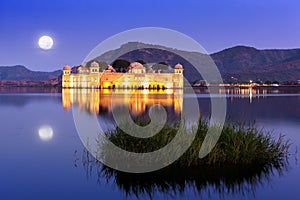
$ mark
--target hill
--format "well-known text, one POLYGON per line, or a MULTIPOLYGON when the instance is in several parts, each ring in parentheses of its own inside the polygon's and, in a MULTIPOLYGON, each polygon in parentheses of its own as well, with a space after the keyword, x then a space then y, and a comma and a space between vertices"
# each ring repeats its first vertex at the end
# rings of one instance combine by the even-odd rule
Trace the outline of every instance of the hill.
POLYGON ((32 71, 28 69, 24 66, 20 65, 15 65, 17 66, 6 66, 0 67, 0 80, 3 81, 47 81, 49 80, 58 78, 62 73, 62 71, 60 70, 49 72, 32 71))
POLYGON ((240 80, 257 80, 259 79, 264 81, 269 80, 288 81, 300 79, 300 49, 292 49, 282 50, 278 49, 260 50, 256 49, 252 47, 242 46, 238 46, 230 48, 210 55, 218 67, 222 71, 223 79, 229 80, 232 76, 237 78, 240 80))
POLYGON ((51 87, 56 86, 54 87, 61 85, 61 77, 62 71, 60 70, 49 72, 32 71, 21 65, 18 65, 14 66, 8 66, 0 67, 0 87, 51 87))
MULTIPOLYGON (((242 46, 238 46, 229 48, 216 53, 210 54, 211 57, 218 67, 225 82, 231 82, 233 77, 240 81, 259 80, 264 81, 269 80, 274 81, 276 80, 281 82, 286 81, 291 81, 300 79, 300 49, 292 49, 282 50, 278 49, 260 50, 252 47, 242 46)), ((196 52, 191 52, 173 49, 157 45, 145 44, 137 42, 130 42, 123 45, 119 48, 108 52, 94 59, 100 61, 104 61, 111 63, 112 58, 120 54, 119 59, 124 59, 130 62, 138 60, 142 60, 148 63, 154 63, 163 61, 173 66, 179 62, 184 65, 185 69, 184 73, 186 78, 191 82, 202 78, 199 74, 188 61, 177 55, 177 53, 183 55, 193 62, 201 65, 205 65, 209 59, 208 55, 196 52)))
POLYGON ((32 71, 26 68, 25 66, 21 65, 18 65, 14 66, 10 66, 0 67, 0 80, 3 81, 47 81, 53 79, 55 79, 62 74, 62 71, 60 70, 49 72, 32 71))

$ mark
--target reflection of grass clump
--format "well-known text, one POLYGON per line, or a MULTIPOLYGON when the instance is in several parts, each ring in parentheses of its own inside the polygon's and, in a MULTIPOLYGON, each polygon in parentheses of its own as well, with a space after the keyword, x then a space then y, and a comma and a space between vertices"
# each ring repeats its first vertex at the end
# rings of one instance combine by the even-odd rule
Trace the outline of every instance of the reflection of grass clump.
MULTIPOLYGON (((198 158, 200 148, 204 140, 208 128, 208 124, 206 120, 200 119, 199 126, 195 139, 189 149, 174 163, 160 170, 148 173, 139 174, 122 172, 103 165, 97 160, 93 158, 87 150, 84 151, 82 162, 87 174, 91 176, 96 173, 100 184, 102 177, 107 182, 111 181, 119 187, 127 196, 134 195, 138 198, 143 197, 148 197, 152 200, 157 193, 175 197, 184 193, 193 190, 200 195, 218 194, 222 200, 227 196, 232 197, 231 195, 242 195, 242 197, 250 194, 254 195, 256 188, 264 183, 269 181, 270 177, 274 176, 276 171, 280 174, 284 171, 288 169, 288 160, 290 143, 281 136, 276 140, 272 137, 270 133, 257 128, 253 125, 247 125, 239 123, 227 123, 224 127, 221 135, 216 145, 208 155, 202 159, 198 158)), ((127 134, 118 128, 107 133, 111 141, 121 148, 134 152, 147 152, 156 150, 168 144, 176 136, 178 126, 165 126, 158 134, 150 138, 144 139, 133 137, 127 134)), ((105 151, 105 144, 99 144, 101 151, 105 151)))
MULTIPOLYGON (((279 136, 277 140, 270 133, 258 128, 253 125, 246 125, 243 123, 227 123, 223 128, 222 133, 217 143, 210 153, 204 158, 198 158, 200 148, 207 133, 208 128, 208 124, 206 120, 200 119, 196 136, 191 146, 173 165, 181 167, 208 166, 233 165, 273 165, 271 166, 279 165, 283 160, 287 159, 290 145, 289 141, 284 140, 283 136, 279 136)), ((168 144, 175 136, 178 131, 176 126, 174 127, 166 126, 157 134, 150 138, 143 139, 130 136, 118 128, 108 133, 110 140, 119 147, 131 152, 148 152, 156 150, 168 144)))

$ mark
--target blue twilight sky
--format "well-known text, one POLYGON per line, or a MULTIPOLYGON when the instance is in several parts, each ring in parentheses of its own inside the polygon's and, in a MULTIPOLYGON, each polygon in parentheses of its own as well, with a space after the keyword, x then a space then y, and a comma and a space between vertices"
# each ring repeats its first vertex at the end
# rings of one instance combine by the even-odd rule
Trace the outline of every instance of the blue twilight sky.
POLYGON ((2 0, 0 4, 0 66, 22 64, 33 70, 50 71, 60 69, 66 64, 74 65, 80 64, 88 53, 100 42, 117 33, 134 28, 151 26, 169 28, 179 31, 193 38, 198 42, 210 53, 237 45, 247 45, 262 49, 267 48, 300 48, 300 0, 294 0, 186 0, 182 1, 170 0, 111 0, 107 1, 93 0, 29 0, 25 1, 19 0, 2 0), (47 51, 42 50, 37 46, 38 38, 43 35, 50 35, 54 40, 54 48, 47 51))

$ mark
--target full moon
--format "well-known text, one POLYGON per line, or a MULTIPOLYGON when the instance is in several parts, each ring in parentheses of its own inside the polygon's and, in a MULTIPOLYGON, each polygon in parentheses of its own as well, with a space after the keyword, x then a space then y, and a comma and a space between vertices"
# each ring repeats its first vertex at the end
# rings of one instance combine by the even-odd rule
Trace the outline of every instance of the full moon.
POLYGON ((41 140, 46 141, 48 141, 52 139, 53 137, 53 130, 51 126, 45 125, 47 126, 42 126, 40 127, 38 133, 39 131, 39 136, 41 140))
POLYGON ((48 50, 52 48, 53 44, 53 39, 49 36, 44 36, 40 37, 40 38, 38 42, 38 44, 41 49, 48 50))

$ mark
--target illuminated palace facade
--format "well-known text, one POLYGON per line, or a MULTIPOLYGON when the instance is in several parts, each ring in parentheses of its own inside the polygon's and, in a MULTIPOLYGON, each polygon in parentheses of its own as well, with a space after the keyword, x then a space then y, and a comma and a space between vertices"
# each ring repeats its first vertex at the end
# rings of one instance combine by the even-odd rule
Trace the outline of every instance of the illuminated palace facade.
POLYGON ((62 85, 63 88, 91 88, 114 89, 162 89, 183 88, 183 67, 181 64, 177 64, 174 68, 174 72, 170 73, 162 73, 158 70, 157 72, 151 69, 147 73, 145 67, 141 64, 137 62, 131 63, 128 68, 126 73, 117 72, 113 67, 109 65, 103 72, 100 72, 99 65, 97 62, 92 62, 90 67, 78 67, 78 73, 71 73, 71 67, 67 65, 63 68, 62 85))

